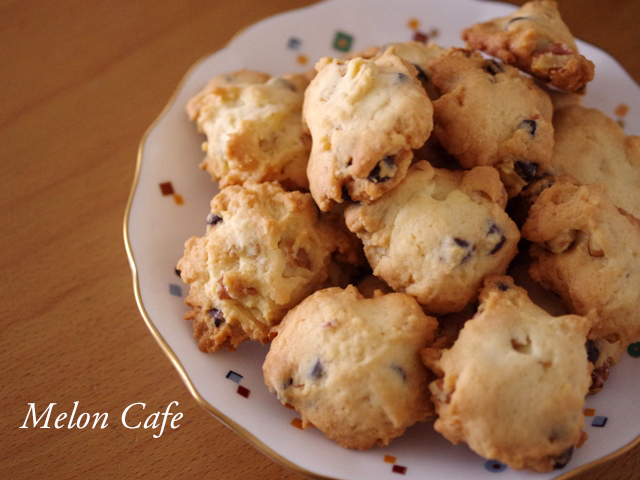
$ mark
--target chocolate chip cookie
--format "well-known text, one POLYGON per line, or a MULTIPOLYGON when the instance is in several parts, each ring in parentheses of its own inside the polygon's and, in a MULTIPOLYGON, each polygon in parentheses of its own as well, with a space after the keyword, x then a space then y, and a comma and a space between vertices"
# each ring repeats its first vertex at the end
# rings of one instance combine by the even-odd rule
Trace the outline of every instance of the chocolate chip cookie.
POLYGON ((312 136, 312 149, 307 172, 310 184, 310 191, 321 210, 328 211, 334 204, 350 200, 367 202, 379 197, 402 180, 412 159, 412 150, 424 144, 432 130, 432 105, 419 80, 416 68, 395 54, 392 47, 376 59, 368 59, 357 57, 350 60, 325 58, 315 65, 318 73, 305 92, 303 118, 312 136))
POLYGON ((339 444, 348 448, 367 449, 377 445, 383 446, 404 432, 406 428, 433 415, 433 409, 428 393, 429 372, 421 361, 419 351, 431 344, 437 324, 435 319, 424 314, 416 301, 408 295, 400 293, 383 294, 379 292, 372 298, 364 298, 353 285, 345 289, 331 288, 316 292, 290 311, 279 326, 273 329, 275 336, 263 366, 265 382, 283 404, 290 404, 301 414, 304 427, 313 425, 339 444))

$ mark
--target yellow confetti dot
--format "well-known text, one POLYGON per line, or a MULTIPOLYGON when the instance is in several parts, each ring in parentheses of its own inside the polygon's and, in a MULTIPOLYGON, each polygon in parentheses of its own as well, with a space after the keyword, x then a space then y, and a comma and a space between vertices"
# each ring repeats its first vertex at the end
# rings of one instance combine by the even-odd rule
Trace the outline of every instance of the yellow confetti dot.
POLYGON ((408 27, 411 29, 418 29, 420 24, 418 20, 414 18, 411 18, 408 23, 408 27))
POLYGON ((615 112, 615 114, 620 117, 622 117, 626 116, 629 110, 629 107, 625 104, 620 104, 616 107, 615 112))
POLYGON ((297 62, 302 65, 307 64, 308 60, 307 56, 305 55, 298 55, 297 58, 297 62))
POLYGON ((584 415, 590 417, 595 415, 595 409, 591 408, 585 408, 584 411, 584 415))
POLYGON ((394 464, 396 461, 396 457, 389 455, 385 455, 384 458, 384 462, 386 463, 390 463, 394 464))
POLYGON ((302 420, 299 418, 295 418, 291 421, 291 425, 299 429, 303 429, 302 424, 302 420))
POLYGON ((182 196, 178 194, 174 194, 173 197, 176 204, 177 205, 181 205, 185 202, 184 201, 182 196))

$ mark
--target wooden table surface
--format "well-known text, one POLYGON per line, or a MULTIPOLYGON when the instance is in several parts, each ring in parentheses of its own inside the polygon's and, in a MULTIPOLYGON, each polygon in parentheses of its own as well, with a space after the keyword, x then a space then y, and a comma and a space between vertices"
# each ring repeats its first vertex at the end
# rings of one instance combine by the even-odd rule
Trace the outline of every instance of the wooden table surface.
MULTIPOLYGON (((135 170, 138 144, 146 129, 160 113, 188 68, 204 55, 221 48, 238 30, 270 15, 314 2, 310 0, 193 0, 144 2, 125 0, 0 0, 0 151, 2 232, 0 353, 1 357, 0 478, 133 478, 143 476, 147 478, 297 479, 302 477, 271 460, 204 411, 189 394, 176 371, 147 330, 135 302, 122 231, 123 217, 135 170), (111 421, 106 429, 22 428, 32 402, 40 411, 53 402, 53 416, 72 410, 76 401, 80 412, 107 412, 111 421), (171 401, 179 401, 180 427, 154 439, 152 430, 126 429, 117 420, 128 405, 143 401, 148 412, 163 411, 171 401)), ((640 3, 636 0, 601 1, 561 0, 562 15, 577 36, 610 52, 640 83, 640 3)), ((627 480, 640 478, 640 446, 575 478, 582 480, 627 480)))

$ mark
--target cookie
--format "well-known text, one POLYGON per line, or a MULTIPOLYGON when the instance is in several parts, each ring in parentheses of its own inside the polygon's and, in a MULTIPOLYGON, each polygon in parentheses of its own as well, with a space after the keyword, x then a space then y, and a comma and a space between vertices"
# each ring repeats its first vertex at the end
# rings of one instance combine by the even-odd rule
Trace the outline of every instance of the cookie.
POLYGON ((312 136, 312 148, 307 171, 310 184, 310 191, 321 210, 327 211, 335 204, 350 200, 367 202, 377 198, 400 182, 412 160, 412 149, 420 147, 429 137, 432 127, 432 105, 417 77, 417 69, 396 55, 391 48, 374 60, 357 57, 350 60, 324 58, 316 64, 317 75, 306 90, 302 117, 312 136))
POLYGON ((419 351, 431 344, 437 323, 434 318, 426 316, 413 298, 403 293, 378 294, 369 299, 362 296, 353 285, 345 289, 331 288, 316 292, 293 309, 273 331, 275 335, 264 363, 263 370, 266 384, 282 403, 292 405, 301 415, 303 428, 312 425, 343 447, 366 450, 376 445, 385 446, 408 427, 433 415, 433 408, 428 397, 429 372, 422 364, 419 351))
POLYGON ((287 311, 317 289, 325 287, 333 257, 340 254, 343 261, 351 260, 357 262, 358 255, 353 241, 329 219, 321 218, 310 194, 300 192, 286 192, 276 183, 263 183, 247 182, 242 186, 231 186, 224 189, 211 201, 211 212, 207 218, 207 230, 204 236, 191 238, 186 242, 184 256, 177 264, 183 281, 191 286, 185 302, 191 308, 183 318, 193 321, 194 334, 202 351, 212 352, 224 347, 233 350, 246 339, 267 343, 269 330, 283 318, 287 311))
POLYGON ((429 67, 429 62, 433 59, 444 54, 449 50, 432 42, 425 44, 414 40, 409 42, 400 42, 387 44, 386 47, 393 47, 396 54, 416 67, 418 71, 418 78, 421 82, 430 99, 434 100, 438 98, 439 92, 431 82, 431 71, 429 67))
POLYGON ((591 377, 591 383, 589 391, 590 394, 596 394, 602 390, 610 374, 610 368, 616 364, 628 346, 615 338, 599 338, 595 340, 588 340, 587 345, 588 357, 593 366, 591 377))
POLYGON ((345 211, 347 227, 363 241, 365 253, 375 275, 387 282, 395 290, 413 295, 429 312, 440 313, 459 311, 476 297, 483 278, 490 273, 504 273, 511 259, 515 256, 520 235, 517 227, 505 213, 506 193, 496 170, 491 167, 477 167, 469 171, 452 171, 434 168, 425 160, 411 166, 405 179, 395 188, 379 199, 366 205, 356 204, 348 206, 345 211))
POLYGON ((595 365, 614 364, 627 345, 640 339, 640 221, 615 206, 603 186, 598 184, 581 185, 564 177, 543 190, 529 211, 529 216, 522 229, 522 236, 532 242, 530 252, 533 262, 530 268, 531 277, 546 288, 558 293, 570 311, 582 315, 595 315, 595 321, 588 337, 593 340, 606 340, 610 345, 600 343, 597 349, 610 352, 595 365))
POLYGON ((393 293, 394 291, 388 284, 381 279, 371 274, 370 274, 363 277, 357 281, 354 285, 360 293, 362 295, 366 298, 373 298, 378 290, 383 293, 393 293))
POLYGON ((581 184, 602 183, 607 189, 607 193, 616 205, 640 219, 640 144, 640 136, 627 136, 617 123, 599 110, 577 106, 572 106, 555 111, 553 122, 555 130, 555 143, 550 168, 550 172, 556 175, 569 174, 576 178, 581 184))
POLYGON ((376 60, 389 48, 393 48, 395 54, 411 64, 416 68, 418 72, 417 77, 431 100, 435 99, 439 96, 439 92, 433 86, 430 81, 430 71, 428 65, 429 61, 438 56, 447 52, 447 49, 443 48, 432 42, 426 44, 416 41, 409 41, 407 42, 397 42, 385 44, 382 48, 373 46, 368 47, 364 50, 351 53, 344 57, 348 59, 359 57, 376 60))
POLYGON ((585 85, 594 78, 594 64, 579 53, 572 34, 560 15, 556 0, 532 0, 510 15, 474 25, 461 33, 469 48, 481 50, 510 64, 559 89, 574 92, 584 90, 585 85))
POLYGON ((251 180, 259 182, 276 181, 291 189, 308 189, 306 170, 311 147, 311 138, 303 131, 301 118, 304 92, 309 82, 309 74, 290 74, 272 78, 267 74, 245 70, 235 72, 214 77, 205 88, 190 100, 187 106, 188 117, 196 123, 199 132, 206 134, 207 140, 203 145, 206 155, 200 166, 209 172, 215 181, 219 181, 221 188, 251 180))
POLYGON ((447 350, 427 349, 423 352, 423 360, 441 378, 429 384, 438 417, 433 427, 454 444, 465 443, 482 457, 497 460, 514 469, 529 469, 541 472, 564 467, 570 459, 573 449, 582 441, 584 399, 590 384, 590 368, 585 343, 590 324, 586 318, 575 315, 553 317, 530 301, 525 290, 515 285, 509 276, 493 276, 486 279, 477 315, 466 322, 453 346, 447 350))
POLYGON ((433 134, 447 151, 458 159, 462 167, 469 169, 475 166, 490 165, 499 170, 510 198, 518 194, 525 185, 546 169, 550 161, 553 144, 552 104, 548 95, 535 85, 532 80, 521 75, 517 69, 483 57, 480 53, 453 47, 447 54, 438 56, 429 62, 432 82, 442 95, 433 102, 434 114, 434 125, 433 134))

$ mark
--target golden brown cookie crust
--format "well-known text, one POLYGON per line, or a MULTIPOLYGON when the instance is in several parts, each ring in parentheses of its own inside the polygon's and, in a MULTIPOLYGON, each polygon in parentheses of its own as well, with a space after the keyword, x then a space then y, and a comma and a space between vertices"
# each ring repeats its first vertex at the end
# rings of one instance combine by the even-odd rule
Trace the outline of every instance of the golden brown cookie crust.
POLYGON ((202 351, 215 351, 224 347, 234 350, 240 342, 250 339, 264 343, 269 341, 269 330, 281 320, 287 311, 317 289, 326 286, 333 254, 339 252, 343 261, 358 261, 357 244, 332 220, 321 218, 310 195, 299 192, 286 192, 276 183, 261 183, 246 182, 243 186, 232 186, 224 189, 211 201, 211 213, 207 220, 207 233, 201 237, 193 237, 186 242, 184 255, 177 265, 183 280, 191 286, 185 302, 192 309, 185 314, 185 320, 193 320, 194 332, 202 351))
POLYGON ((221 187, 240 184, 249 180, 261 182, 278 181, 289 189, 308 189, 306 169, 312 141, 302 127, 302 104, 305 90, 310 80, 310 74, 289 74, 272 78, 268 74, 247 70, 235 72, 214 77, 205 88, 190 100, 187 106, 187 112, 191 120, 195 121, 199 132, 206 134, 207 140, 203 145, 206 155, 200 166, 209 172, 215 181, 219 181, 221 187))
POLYGON ((484 276, 491 273, 503 273, 516 253, 520 235, 517 227, 504 211, 506 195, 497 171, 491 167, 477 167, 467 172, 435 169, 425 160, 411 166, 405 179, 395 188, 379 199, 366 205, 350 205, 345 212, 347 226, 363 240, 365 252, 374 273, 396 290, 405 292, 415 297, 429 312, 440 313, 459 311, 475 298, 484 276))
POLYGON ((640 136, 633 135, 627 136, 620 125, 599 110, 580 106, 569 106, 555 112, 553 121, 555 132, 555 143, 549 171, 555 175, 570 174, 583 184, 600 183, 604 185, 611 200, 619 207, 640 219, 640 143, 640 136))
POLYGON ((576 92, 583 90, 585 85, 594 78, 594 64, 579 53, 572 34, 559 15, 557 2, 550 0, 531 0, 511 15, 475 25, 464 30, 462 36, 468 47, 483 51, 504 61, 561 90, 576 92))
POLYGON ((542 472, 562 467, 567 463, 575 446, 579 443, 584 425, 583 405, 590 383, 591 366, 588 361, 585 343, 590 323, 586 318, 574 315, 552 317, 529 300, 525 290, 515 285, 509 276, 490 276, 485 281, 485 286, 480 296, 481 304, 475 317, 466 322, 453 346, 448 350, 428 349, 423 352, 424 362, 441 377, 430 385, 438 417, 434 428, 455 444, 466 442, 473 451, 486 458, 496 459, 515 469, 529 469, 542 472))
POLYGON ((589 335, 591 339, 608 339, 611 343, 620 342, 624 346, 640 339, 640 224, 638 220, 615 206, 608 196, 604 187, 598 184, 582 185, 565 177, 541 192, 529 212, 529 216, 522 230, 523 237, 533 242, 530 253, 534 261, 530 268, 531 277, 546 288, 558 293, 571 311, 582 315, 595 314, 597 319, 589 335))
POLYGON ((406 428, 433 415, 433 408, 428 397, 428 371, 421 362, 419 350, 432 343, 437 322, 434 318, 426 316, 413 298, 403 293, 377 294, 371 299, 362 296, 353 285, 345 289, 331 288, 316 292, 291 311, 274 331, 276 333, 263 367, 266 384, 282 403, 293 405, 301 415, 304 427, 313 425, 345 448, 367 449, 377 445, 383 446, 404 432, 406 428))
POLYGON ((532 80, 521 75, 518 69, 484 58, 480 53, 465 49, 451 48, 447 54, 438 56, 429 63, 433 83, 442 95, 433 102, 434 112, 434 135, 448 152, 458 159, 462 167, 469 169, 475 166, 486 165, 496 166, 511 198, 517 195, 526 184, 545 170, 550 162, 553 145, 552 104, 548 95, 535 85, 532 80))
POLYGON ((303 117, 312 137, 312 149, 307 171, 311 193, 322 211, 328 211, 334 204, 349 200, 369 202, 400 183, 412 159, 412 149, 420 147, 428 138, 432 129, 432 105, 417 77, 417 69, 398 57, 391 47, 380 56, 371 60, 358 57, 348 60, 323 58, 316 65, 318 73, 305 92, 303 117))

